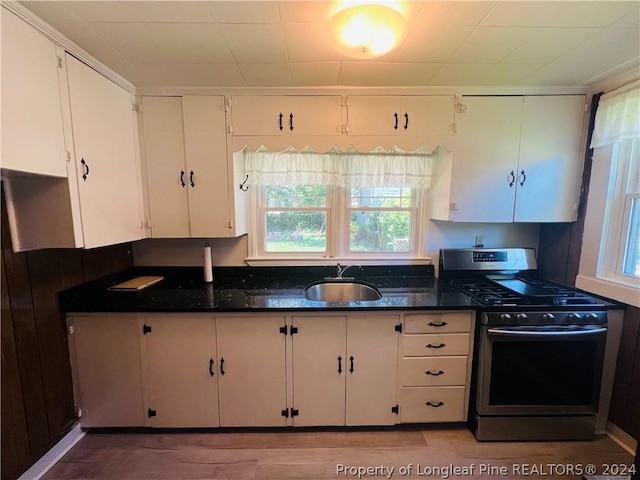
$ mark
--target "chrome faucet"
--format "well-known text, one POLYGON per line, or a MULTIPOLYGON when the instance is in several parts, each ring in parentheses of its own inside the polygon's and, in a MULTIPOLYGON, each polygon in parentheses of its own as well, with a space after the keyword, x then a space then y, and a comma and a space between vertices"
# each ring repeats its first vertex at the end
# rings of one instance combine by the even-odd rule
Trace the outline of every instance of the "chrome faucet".
POLYGON ((339 264, 341 263, 337 263, 337 274, 336 278, 341 279, 343 278, 343 274, 350 268, 353 267, 357 267, 357 265, 352 265, 346 266, 344 267, 339 264))

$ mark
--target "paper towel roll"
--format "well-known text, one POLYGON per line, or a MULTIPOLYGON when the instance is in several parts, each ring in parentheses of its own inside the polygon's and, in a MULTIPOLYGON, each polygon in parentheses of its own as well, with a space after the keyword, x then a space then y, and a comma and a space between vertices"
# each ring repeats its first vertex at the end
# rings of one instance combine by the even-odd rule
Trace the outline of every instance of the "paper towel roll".
POLYGON ((204 262, 204 279, 205 283, 209 283, 213 282, 213 272, 212 263, 211 248, 209 244, 207 243, 204 248, 203 256, 204 262))

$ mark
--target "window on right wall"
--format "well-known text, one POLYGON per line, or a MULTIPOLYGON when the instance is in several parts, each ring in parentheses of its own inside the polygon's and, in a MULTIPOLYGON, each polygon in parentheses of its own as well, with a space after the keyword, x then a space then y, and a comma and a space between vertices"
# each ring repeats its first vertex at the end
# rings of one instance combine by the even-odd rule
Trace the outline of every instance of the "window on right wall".
POLYGON ((579 273, 575 283, 579 288, 640 307, 640 81, 602 96, 597 112, 593 137, 591 145, 594 149, 592 169, 579 273))

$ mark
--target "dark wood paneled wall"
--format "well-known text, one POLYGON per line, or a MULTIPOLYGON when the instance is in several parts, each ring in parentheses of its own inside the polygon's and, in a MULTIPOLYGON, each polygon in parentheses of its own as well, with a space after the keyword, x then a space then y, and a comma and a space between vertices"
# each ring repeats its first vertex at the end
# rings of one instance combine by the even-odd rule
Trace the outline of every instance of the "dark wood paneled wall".
POLYGON ((14 480, 32 465, 75 425, 72 387, 65 321, 59 310, 57 294, 60 290, 128 268, 132 266, 131 243, 89 250, 73 249, 51 249, 22 253, 13 253, 11 243, 3 192, 2 193, 2 252, 0 256, 1 276, 1 422, 1 480, 14 480))

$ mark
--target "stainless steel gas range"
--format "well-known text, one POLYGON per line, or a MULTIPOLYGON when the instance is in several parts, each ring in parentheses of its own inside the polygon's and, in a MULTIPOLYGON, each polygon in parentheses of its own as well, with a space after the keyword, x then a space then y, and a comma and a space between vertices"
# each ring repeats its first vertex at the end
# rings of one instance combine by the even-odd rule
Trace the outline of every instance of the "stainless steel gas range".
POLYGON ((550 440, 589 439, 594 437, 599 402, 608 328, 607 302, 569 287, 539 279, 534 249, 475 249, 445 249, 440 252, 440 280, 469 295, 482 305, 477 324, 474 369, 474 388, 470 412, 471 426, 478 440, 550 440))

